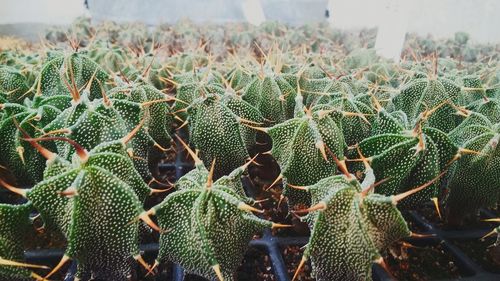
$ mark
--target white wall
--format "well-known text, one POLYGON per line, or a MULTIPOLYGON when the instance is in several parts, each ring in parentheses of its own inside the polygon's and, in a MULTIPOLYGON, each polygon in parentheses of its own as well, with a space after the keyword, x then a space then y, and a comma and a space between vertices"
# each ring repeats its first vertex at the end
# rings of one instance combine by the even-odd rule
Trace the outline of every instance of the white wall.
POLYGON ((366 26, 375 27, 379 25, 407 25, 408 31, 422 34, 426 34, 430 33, 437 37, 452 37, 455 32, 460 31, 468 32, 471 36, 471 40, 477 42, 500 42, 500 0, 401 0, 397 1, 391 0, 330 0, 330 2, 333 25, 342 28, 358 28, 366 26), (400 21, 393 21, 394 17, 381 16, 384 10, 390 9, 394 5, 399 5, 404 9, 410 10, 405 22, 400 21))
POLYGON ((83 0, 0 0, 0 24, 33 23, 56 24, 69 24, 78 16, 86 14, 86 10, 83 4, 83 0))
MULTIPOLYGON (((471 36, 471 40, 477 42, 500 42, 500 0, 307 0, 260 0, 265 19, 278 20, 296 24, 325 20, 324 14, 326 7, 330 7, 330 17, 334 27, 345 28, 353 28, 383 26, 388 27, 396 25, 400 28, 406 24, 408 31, 424 34, 431 33, 438 37, 450 37, 457 31, 467 31, 471 36), (407 16, 394 21, 396 17, 386 16, 385 12, 395 5, 399 5, 410 10, 407 16)), ((91 13, 95 20, 140 21, 153 25, 163 22, 172 22, 187 17, 198 22, 210 21, 215 22, 244 21, 246 17, 241 3, 255 0, 88 0, 91 13)), ((68 24, 76 17, 85 13, 82 0, 0 0, 0 25, 22 23, 68 24)), ((26 25, 0 27, 0 35, 14 29, 18 33, 27 33, 31 32, 26 25)), ((32 27, 41 28, 40 24, 32 27)))

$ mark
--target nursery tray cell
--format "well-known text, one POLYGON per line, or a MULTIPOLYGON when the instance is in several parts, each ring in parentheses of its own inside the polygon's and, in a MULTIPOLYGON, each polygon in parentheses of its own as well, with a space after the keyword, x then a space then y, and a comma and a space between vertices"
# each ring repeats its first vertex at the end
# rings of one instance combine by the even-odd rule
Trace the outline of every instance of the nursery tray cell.
POLYGON ((456 246, 461 250, 476 263, 480 265, 482 269, 491 273, 500 274, 500 247, 494 247, 493 245, 496 239, 491 237, 484 239, 453 239, 449 241, 456 246))

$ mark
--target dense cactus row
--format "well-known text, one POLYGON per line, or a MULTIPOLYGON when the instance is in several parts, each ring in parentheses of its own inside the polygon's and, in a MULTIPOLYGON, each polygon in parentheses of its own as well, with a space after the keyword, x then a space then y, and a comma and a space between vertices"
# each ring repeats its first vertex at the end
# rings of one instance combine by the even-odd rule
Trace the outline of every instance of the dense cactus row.
POLYGON ((396 242, 413 235, 400 212, 432 201, 447 222, 458 226, 482 208, 496 208, 500 200, 500 74, 497 53, 468 45, 466 34, 456 34, 451 51, 443 47, 429 56, 429 49, 440 42, 411 38, 401 64, 379 58, 372 49, 359 48, 372 43, 370 31, 355 35, 338 32, 322 25, 291 28, 271 21, 257 28, 241 24, 201 27, 185 22, 148 31, 146 27, 104 23, 97 27, 79 19, 67 33, 55 29, 47 33, 47 42, 28 51, 2 50, 0 54, 0 185, 22 197, 23 204, 0 204, 0 280, 23 280, 51 278, 69 260, 76 260, 78 279, 128 280, 133 274, 134 259, 152 274, 161 262, 177 262, 187 271, 211 279, 232 280, 252 237, 267 228, 289 227, 285 223, 265 220, 256 200, 247 196, 241 178, 252 177, 247 168, 251 165, 262 166, 256 159, 258 153, 272 156, 281 170, 267 188, 283 185, 280 196, 288 202, 289 210, 309 225, 311 235, 296 275, 309 259, 316 280, 370 280, 372 262, 384 264, 383 254, 396 242), (49 273, 45 267, 25 263, 23 255, 27 242, 37 238, 32 216, 38 214, 46 230, 62 237, 66 242, 64 258, 49 273), (173 183, 163 182, 157 167, 167 153, 179 153, 186 151, 194 161, 194 169, 173 183), (159 232, 159 253, 153 266, 141 257, 138 243, 153 230, 159 232), (146 204, 149 198, 169 192, 157 205, 146 204), (489 56, 489 62, 473 62, 489 56), (150 188, 154 182, 162 188, 150 188))

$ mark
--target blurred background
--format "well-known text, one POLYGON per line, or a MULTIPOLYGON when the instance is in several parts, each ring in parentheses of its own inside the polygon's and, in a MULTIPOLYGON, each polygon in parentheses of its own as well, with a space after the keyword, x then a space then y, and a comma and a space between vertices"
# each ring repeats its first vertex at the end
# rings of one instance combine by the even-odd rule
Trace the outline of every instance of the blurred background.
POLYGON ((105 21, 128 22, 140 22, 150 26, 165 23, 174 23, 182 19, 187 19, 199 23, 249 22, 256 25, 266 21, 278 21, 292 25, 299 25, 318 22, 327 22, 334 28, 349 30, 365 28, 377 28, 378 32, 375 48, 379 54, 390 58, 398 56, 406 34, 411 32, 424 36, 430 35, 437 39, 453 37, 456 32, 463 31, 470 35, 470 41, 474 43, 500 43, 500 16, 500 1, 496 0, 471 1, 467 0, 421 0, 417 1, 401 0, 266 0, 141 0, 0 0, 0 35, 10 35, 17 36, 30 40, 37 40, 50 25, 68 25, 80 16, 91 17, 94 23, 105 21))

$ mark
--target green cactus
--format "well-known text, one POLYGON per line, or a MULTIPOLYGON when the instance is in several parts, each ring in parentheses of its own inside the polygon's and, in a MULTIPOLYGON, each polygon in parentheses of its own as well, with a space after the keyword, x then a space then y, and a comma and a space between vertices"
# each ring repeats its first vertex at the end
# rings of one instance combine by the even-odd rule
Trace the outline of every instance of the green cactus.
MULTIPOLYGON (((6 114, 0 120, 0 163, 10 170, 11 174, 15 176, 18 184, 25 185, 31 185, 41 180, 43 176, 43 171, 45 168, 45 161, 41 155, 28 143, 21 140, 23 136, 18 126, 33 136, 38 137, 44 133, 40 130, 59 116, 64 109, 70 106, 72 99, 68 96, 62 95, 50 97, 45 97, 36 95, 33 100, 25 99, 24 104, 10 103, 5 103, 0 105, 1 111, 6 114)), ((53 144, 47 144, 50 149, 55 148, 53 144)))
POLYGON ((188 272, 197 274, 209 279, 218 278, 222 280, 234 280, 234 273, 239 266, 249 242, 255 233, 262 231, 266 228, 283 226, 256 217, 252 212, 262 212, 251 206, 256 202, 245 196, 241 183, 241 176, 253 159, 217 181, 213 181, 215 160, 212 164, 210 171, 206 169, 202 162, 188 146, 181 141, 195 161, 195 169, 180 178, 176 184, 178 190, 168 195, 163 202, 149 210, 146 214, 151 215, 156 215, 160 228, 168 231, 160 234, 160 249, 155 265, 167 260, 178 263, 188 272))
POLYGON ((349 118, 342 118, 341 125, 346 144, 350 146, 358 143, 371 135, 374 110, 364 101, 367 95, 359 95, 353 96, 352 93, 348 94, 344 93, 335 92, 330 94, 326 93, 313 104, 325 104, 344 112, 344 116, 349 116, 349 118))
POLYGON ((172 99, 151 85, 145 82, 130 82, 124 86, 113 88, 109 93, 111 100, 118 99, 125 100, 140 104, 143 112, 140 113, 141 116, 148 116, 146 121, 147 133, 151 138, 154 143, 152 147, 148 147, 147 157, 149 170, 154 178, 159 177, 158 163, 165 152, 171 149, 171 140, 170 133, 173 123, 173 116, 168 102, 172 99))
POLYGON ((191 52, 177 53, 168 59, 167 64, 169 70, 175 73, 189 72, 194 70, 205 66, 209 63, 209 59, 206 54, 202 53, 198 50, 191 52))
POLYGON ((294 281, 306 261, 310 259, 313 267, 313 274, 317 280, 371 280, 371 267, 374 262, 385 265, 382 255, 390 245, 399 240, 412 235, 403 217, 397 207, 398 203, 406 197, 429 186, 427 185, 419 186, 407 192, 389 197, 378 194, 372 193, 373 187, 378 184, 374 181, 373 171, 368 169, 365 180, 361 183, 344 170, 344 175, 339 175, 326 178, 313 185, 302 187, 294 187, 311 194, 312 204, 310 208, 295 212, 299 214, 308 214, 301 219, 306 221, 311 229, 311 236, 304 252, 302 260, 293 279, 294 281))
POLYGON ((98 41, 89 49, 88 57, 100 65, 104 69, 110 73, 118 73, 128 64, 129 57, 122 47, 116 45, 112 45, 107 42, 98 41))
MULTIPOLYGON (((146 91, 133 91, 128 94, 115 94, 117 98, 110 98, 102 91, 102 99, 89 100, 90 90, 90 84, 80 93, 73 88, 73 99, 72 106, 63 111, 55 120, 43 128, 44 133, 67 137, 77 142, 89 150, 103 142, 119 139, 136 126, 144 118, 145 128, 141 129, 138 134, 133 140, 129 152, 133 157, 137 169, 145 179, 151 179, 151 174, 148 167, 150 159, 149 154, 151 148, 155 146, 163 150, 169 147, 169 133, 166 127, 169 123, 154 122, 152 118, 162 118, 165 122, 169 122, 169 116, 162 115, 168 113, 168 107, 162 104, 172 99, 144 84, 141 89, 146 91), (148 100, 141 103, 136 102, 144 99, 148 100)), ((69 160, 74 150, 67 142, 56 141, 57 149, 59 154, 69 160)))
MULTIPOLYGON (((136 219, 143 211, 142 205, 147 195, 160 191, 149 188, 135 169, 133 163, 126 152, 127 144, 140 128, 138 127, 122 139, 115 141, 102 143, 89 152, 73 141, 66 139, 77 151, 70 162, 40 146, 37 141, 46 139, 28 139, 47 159, 48 164, 42 181, 30 189, 19 189, 2 181, 2 185, 26 198, 40 214, 47 229, 58 231, 66 237, 68 244, 64 256, 58 265, 48 274, 47 279, 70 259, 76 259, 78 263, 77 277, 84 278, 90 274, 95 277, 117 280, 125 280, 130 273, 132 257, 145 265, 139 253, 138 243, 139 227, 136 219)), ((157 226, 147 218, 140 217, 154 229, 159 230, 157 226)))
POLYGON ((9 101, 15 103, 22 103, 25 98, 31 98, 32 94, 27 83, 26 77, 18 70, 12 67, 2 65, 0 68, 0 96, 2 96, 9 101))
POLYGON ((172 82, 176 88, 176 100, 172 108, 172 110, 177 117, 181 122, 185 122, 188 116, 187 111, 188 106, 196 99, 208 94, 217 94, 222 95, 225 93, 225 89, 222 84, 218 83, 212 76, 210 73, 205 73, 204 75, 200 75, 192 73, 184 73, 186 74, 174 75, 172 82))
POLYGON ((467 107, 472 110, 483 115, 489 119, 492 123, 499 123, 500 121, 500 99, 496 98, 485 98, 481 100, 479 100, 468 105, 467 107))
POLYGON ((470 150, 477 151, 478 153, 464 156, 460 158, 451 173, 447 187, 449 193, 445 201, 446 211, 448 220, 455 223, 460 222, 464 216, 473 214, 481 207, 485 207, 496 206, 500 195, 498 187, 500 183, 498 175, 500 164, 500 150, 498 146, 500 139, 500 123, 494 124, 486 117, 479 113, 467 112, 468 117, 455 129, 450 132, 450 139, 458 145, 470 150), (467 205, 462 203, 467 201, 467 205))
POLYGON ((273 124, 280 123, 293 117, 293 115, 295 104, 296 88, 292 87, 285 77, 286 74, 269 73, 255 78, 248 84, 243 93, 242 98, 249 103, 259 109, 263 117, 273 124))
POLYGON ((88 87, 90 92, 89 97, 90 100, 102 97, 102 91, 108 88, 107 83, 110 78, 109 74, 102 69, 99 65, 88 57, 82 52, 75 52, 68 55, 57 53, 44 65, 36 82, 36 92, 46 96, 60 95, 64 93, 74 96, 83 88, 88 87))
POLYGON ((254 81, 255 76, 253 72, 248 70, 241 66, 237 66, 228 71, 227 75, 226 73, 226 79, 231 82, 230 83, 231 88, 235 90, 236 91, 243 90, 249 84, 253 81, 254 81))
MULTIPOLYGON (((365 139, 357 146, 359 157, 368 161, 373 169, 377 181, 386 180, 377 187, 376 192, 388 196, 407 191, 416 185, 420 185, 433 179, 444 175, 452 163, 465 154, 474 153, 473 151, 454 144, 445 133, 437 129, 425 125, 433 110, 424 112, 420 117, 416 127, 412 130, 405 130, 404 124, 400 122, 405 117, 404 113, 389 114, 384 109, 380 109, 374 126, 381 133, 365 139)), ((406 207, 414 207, 439 196, 440 181, 436 180, 430 187, 404 200, 400 205, 406 207)))
POLYGON ((44 279, 29 269, 47 269, 47 267, 33 264, 28 264, 24 262, 24 251, 27 241, 31 236, 33 232, 33 227, 29 217, 33 209, 31 204, 16 205, 0 204, 0 280, 5 281, 26 281, 35 279, 40 280, 44 279))
POLYGON ((170 134, 170 128, 172 127, 173 119, 170 110, 170 108, 166 101, 171 99, 151 85, 145 82, 131 82, 123 86, 113 88, 109 93, 109 97, 112 99, 119 99, 126 100, 143 105, 143 107, 146 112, 140 115, 147 115, 151 121, 147 125, 148 129, 148 133, 151 137, 159 146, 167 148, 170 146, 171 139, 170 134), (145 107, 149 103, 151 104, 145 107))
POLYGON ((440 106, 440 108, 432 115, 428 121, 429 125, 446 133, 456 127, 457 123, 454 115, 455 111, 452 105, 457 102, 460 96, 461 88, 451 81, 443 78, 416 78, 404 85, 400 93, 393 98, 393 102, 397 110, 402 110, 408 117, 411 123, 418 120, 419 114, 427 110, 440 106))
POLYGON ((461 86, 463 90, 459 101, 457 105, 468 106, 469 104, 477 101, 487 97, 486 91, 483 87, 481 79, 476 75, 465 75, 467 76, 462 76, 455 79, 456 83, 461 86))
POLYGON ((347 149, 341 127, 342 111, 323 105, 319 105, 304 111, 301 95, 297 95, 295 118, 286 121, 269 128, 255 128, 270 135, 273 145, 271 153, 281 167, 281 174, 273 184, 283 177, 286 182, 283 194, 287 196, 290 207, 300 204, 308 206, 311 199, 304 192, 289 188, 288 185, 311 185, 322 179, 335 174, 337 170, 333 156, 345 163, 344 150, 347 149))
POLYGON ((189 117, 188 118, 190 137, 190 141, 200 152, 201 159, 207 164, 217 158, 217 163, 214 174, 216 179, 231 172, 231 171, 240 166, 249 158, 248 150, 255 144, 255 132, 243 124, 249 124, 258 125, 263 123, 263 118, 257 109, 232 92, 228 92, 221 96, 214 94, 208 94, 203 97, 196 98, 191 105, 187 108, 189 117))

